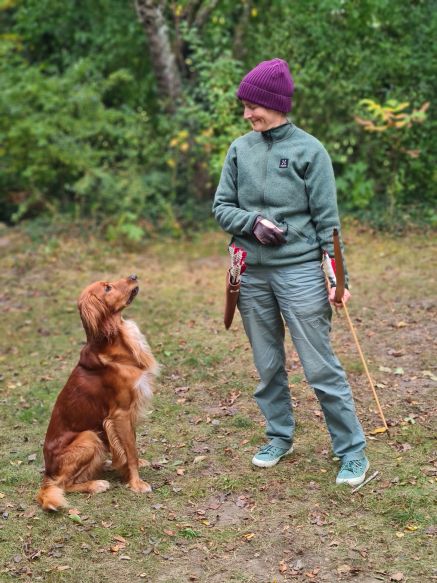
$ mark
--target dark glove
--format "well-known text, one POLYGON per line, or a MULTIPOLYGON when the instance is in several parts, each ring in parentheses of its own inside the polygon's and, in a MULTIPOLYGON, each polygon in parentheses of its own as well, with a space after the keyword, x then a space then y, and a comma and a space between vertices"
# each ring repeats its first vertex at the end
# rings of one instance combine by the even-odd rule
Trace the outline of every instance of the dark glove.
POLYGON ((282 230, 277 227, 270 221, 261 217, 260 216, 257 220, 253 229, 253 234, 258 241, 263 245, 268 245, 277 246, 285 243, 286 239, 284 235, 282 230))

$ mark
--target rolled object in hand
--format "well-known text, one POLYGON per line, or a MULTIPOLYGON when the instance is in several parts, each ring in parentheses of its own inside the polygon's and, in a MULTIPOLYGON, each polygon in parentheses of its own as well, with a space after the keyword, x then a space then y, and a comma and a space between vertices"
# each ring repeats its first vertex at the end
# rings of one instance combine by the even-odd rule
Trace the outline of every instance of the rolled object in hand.
POLYGON ((229 329, 232 323, 238 299, 240 288, 240 281, 234 285, 231 281, 230 275, 230 271, 228 269, 226 276, 226 294, 225 301, 224 324, 226 329, 229 329))
POLYGON ((338 230, 334 227, 333 234, 334 255, 335 261, 336 289, 335 292, 335 302, 341 303, 344 295, 345 285, 345 278, 343 261, 338 230))

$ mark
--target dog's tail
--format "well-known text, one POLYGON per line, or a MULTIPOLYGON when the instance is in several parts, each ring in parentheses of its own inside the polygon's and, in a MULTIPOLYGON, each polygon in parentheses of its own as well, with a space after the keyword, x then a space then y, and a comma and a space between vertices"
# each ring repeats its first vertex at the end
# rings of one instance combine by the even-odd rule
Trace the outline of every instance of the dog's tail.
POLYGON ((45 477, 42 485, 37 495, 37 501, 45 511, 56 511, 60 508, 68 506, 67 502, 64 496, 64 490, 57 484, 55 480, 45 477))

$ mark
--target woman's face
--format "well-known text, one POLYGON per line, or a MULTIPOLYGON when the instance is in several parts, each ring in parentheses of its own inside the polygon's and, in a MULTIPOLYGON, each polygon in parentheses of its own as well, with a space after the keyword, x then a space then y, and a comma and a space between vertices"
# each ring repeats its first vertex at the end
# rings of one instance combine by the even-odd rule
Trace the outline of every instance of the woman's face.
POLYGON ((243 100, 244 111, 243 115, 244 119, 249 121, 254 131, 263 132, 283 124, 286 122, 286 116, 284 113, 266 108, 262 106, 243 100))

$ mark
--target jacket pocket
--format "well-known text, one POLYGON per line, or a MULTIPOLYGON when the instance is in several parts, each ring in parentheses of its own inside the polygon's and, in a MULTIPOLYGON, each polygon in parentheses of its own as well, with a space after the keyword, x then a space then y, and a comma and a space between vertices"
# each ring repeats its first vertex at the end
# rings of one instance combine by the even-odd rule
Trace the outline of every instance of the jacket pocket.
POLYGON ((311 235, 307 235, 304 233, 299 229, 295 227, 290 223, 286 223, 289 232, 291 232, 295 234, 295 236, 309 245, 313 245, 317 240, 316 236, 311 235))

